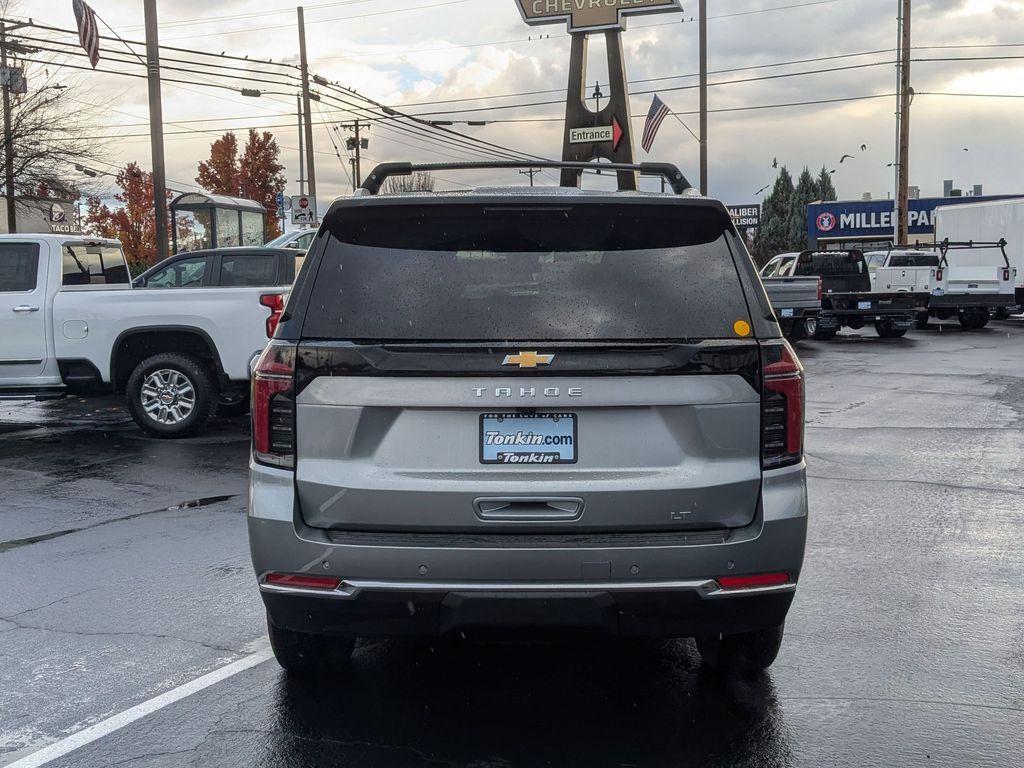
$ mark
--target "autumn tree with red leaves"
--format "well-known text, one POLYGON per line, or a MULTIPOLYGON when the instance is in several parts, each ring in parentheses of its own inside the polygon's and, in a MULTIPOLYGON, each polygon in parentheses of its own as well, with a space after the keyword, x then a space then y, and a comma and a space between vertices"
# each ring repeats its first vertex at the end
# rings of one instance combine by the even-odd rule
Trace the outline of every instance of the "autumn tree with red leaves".
MULTIPOLYGON (((152 174, 142 171, 136 162, 131 162, 116 175, 116 182, 121 191, 115 195, 115 200, 122 205, 111 209, 98 197, 89 197, 87 201, 87 211, 83 222, 86 233, 103 237, 115 238, 120 241, 133 275, 138 273, 155 262, 156 248, 154 189, 152 174)), ((168 201, 172 194, 167 190, 168 201)))
POLYGON ((259 133, 251 128, 240 159, 238 153, 238 141, 233 132, 228 132, 211 144, 210 159, 199 163, 196 182, 211 193, 234 196, 251 199, 263 205, 266 211, 265 217, 268 240, 281 233, 280 223, 277 217, 277 194, 284 191, 286 180, 282 173, 284 167, 279 161, 280 150, 272 133, 266 131, 259 133))

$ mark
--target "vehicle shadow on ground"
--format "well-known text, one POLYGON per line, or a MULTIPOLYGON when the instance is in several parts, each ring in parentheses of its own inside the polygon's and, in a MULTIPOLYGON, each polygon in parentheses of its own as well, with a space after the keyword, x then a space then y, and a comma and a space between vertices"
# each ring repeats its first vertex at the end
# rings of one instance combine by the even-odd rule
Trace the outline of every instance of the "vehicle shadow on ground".
POLYGON ((427 763, 482 766, 533 765, 692 765, 709 766, 780 765, 789 762, 784 728, 770 675, 761 673, 747 679, 703 671, 692 641, 623 641, 588 639, 568 642, 504 643, 458 640, 429 643, 388 641, 357 649, 352 671, 338 678, 299 680, 282 675, 277 694, 277 722, 265 744, 269 763, 282 765, 369 764, 391 766, 427 763))

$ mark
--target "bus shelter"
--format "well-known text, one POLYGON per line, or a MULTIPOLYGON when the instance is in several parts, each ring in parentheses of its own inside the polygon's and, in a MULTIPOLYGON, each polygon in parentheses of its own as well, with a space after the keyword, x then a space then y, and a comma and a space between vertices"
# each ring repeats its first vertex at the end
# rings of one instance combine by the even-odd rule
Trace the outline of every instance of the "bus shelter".
POLYGON ((202 193, 186 193, 180 195, 171 202, 170 207, 172 219, 172 248, 174 253, 230 246, 261 246, 266 242, 265 219, 266 212, 263 206, 254 200, 202 193))

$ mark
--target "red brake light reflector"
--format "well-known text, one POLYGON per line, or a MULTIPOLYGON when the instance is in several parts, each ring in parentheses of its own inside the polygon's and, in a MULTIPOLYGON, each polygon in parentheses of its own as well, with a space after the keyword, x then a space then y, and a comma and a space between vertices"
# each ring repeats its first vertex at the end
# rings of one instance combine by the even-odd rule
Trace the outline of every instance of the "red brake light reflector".
POLYGON ((723 590, 736 589, 745 589, 783 585, 790 582, 789 574, 785 572, 768 573, 734 576, 725 576, 717 577, 716 581, 723 590))
POLYGON ((281 294, 264 294, 259 297, 260 304, 271 309, 271 314, 266 320, 266 334, 268 338, 272 338, 280 321, 285 305, 284 296, 281 294))
POLYGON ((269 573, 265 578, 265 583, 275 585, 297 588, 331 590, 337 589, 341 582, 339 578, 315 576, 302 574, 269 573))
POLYGON ((293 385, 296 349, 293 344, 278 340, 272 340, 261 355, 255 367, 252 379, 251 409, 252 417, 252 438, 254 457, 257 462, 282 467, 292 467, 294 463, 294 425, 295 411, 293 385))

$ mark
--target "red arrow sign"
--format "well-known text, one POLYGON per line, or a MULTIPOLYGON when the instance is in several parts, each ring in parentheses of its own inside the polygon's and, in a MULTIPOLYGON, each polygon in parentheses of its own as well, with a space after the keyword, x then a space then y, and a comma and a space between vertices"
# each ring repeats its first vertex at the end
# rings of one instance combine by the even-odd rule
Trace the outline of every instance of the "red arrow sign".
POLYGON ((613 115, 612 119, 613 141, 613 151, 617 151, 624 136, 624 132, 616 117, 613 115))

